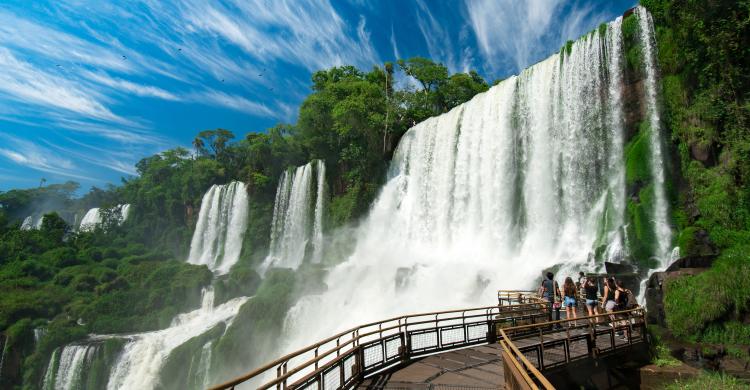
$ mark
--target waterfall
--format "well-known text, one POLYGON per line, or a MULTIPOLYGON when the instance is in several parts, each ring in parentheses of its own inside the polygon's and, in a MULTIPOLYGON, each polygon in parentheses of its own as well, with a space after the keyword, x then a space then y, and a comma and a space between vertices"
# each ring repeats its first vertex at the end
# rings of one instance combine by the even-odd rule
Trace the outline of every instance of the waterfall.
POLYGON ((45 336, 47 332, 47 328, 34 328, 33 331, 35 344, 38 344, 41 339, 45 336))
POLYGON ((42 390, 55 390, 55 369, 57 364, 59 364, 59 353, 60 349, 56 348, 53 352, 50 358, 43 380, 42 390))
POLYGON ((0 383, 2 383, 2 375, 4 363, 7 347, 7 336, 3 338, 0 341, 2 341, 2 346, 0 349, 0 383))
POLYGON ((325 166, 322 161, 317 160, 292 170, 288 170, 283 173, 278 184, 275 200, 271 231, 271 241, 269 254, 261 268, 266 269, 270 266, 296 268, 304 261, 309 243, 313 246, 313 261, 319 261, 322 254, 323 234, 323 217, 325 201, 325 166), (315 188, 313 188, 313 175, 316 175, 315 188))
POLYGON ((207 388, 211 385, 210 380, 210 371, 212 355, 212 350, 213 342, 209 340, 201 349, 201 353, 199 357, 197 370, 195 375, 188 375, 198 378, 203 378, 202 384, 201 388, 207 388))
POLYGON ((668 266, 672 235, 668 214, 668 206, 665 189, 664 156, 662 150, 663 137, 661 133, 662 129, 657 96, 659 89, 654 30, 652 18, 645 8, 638 6, 635 11, 639 24, 640 41, 643 47, 644 66, 646 78, 645 87, 645 101, 647 106, 651 155, 650 156, 651 173, 653 181, 654 193, 653 212, 657 245, 658 251, 655 256, 659 259, 660 269, 668 266))
POLYGON ((201 335, 220 323, 231 321, 248 298, 243 297, 230 300, 214 308, 214 293, 212 288, 203 289, 203 297, 201 307, 191 312, 180 314, 174 318, 170 327, 166 329, 127 336, 129 340, 112 369, 107 388, 111 390, 118 389, 153 389, 158 385, 160 369, 172 351, 192 338, 201 335))
MULTIPOLYGON (((394 153, 387 182, 357 232, 355 248, 349 258, 331 269, 325 282, 328 288, 319 299, 304 299, 293 309, 297 318, 289 323, 291 335, 283 349, 289 350, 341 328, 405 312, 476 305, 476 291, 489 287, 531 288, 543 269, 559 265, 558 277, 572 275, 574 271, 598 266, 591 259, 595 254, 616 262, 628 254, 625 227, 626 198, 624 148, 627 126, 624 109, 622 17, 613 22, 580 38, 566 49, 497 84, 484 93, 442 115, 425 120, 407 131, 394 153), (340 312, 348 313, 342 322, 340 312)), ((658 113, 653 108, 648 111, 655 137, 660 138, 658 113)), ((655 182, 663 182, 663 165, 653 163, 655 182)), ((649 39, 653 39, 653 31, 644 29, 649 39)), ((290 184, 289 176, 279 187, 290 184)), ((660 202, 660 215, 666 215, 660 202)))
MULTIPOLYGON (((78 226, 78 230, 82 232, 91 232, 104 222, 101 209, 97 207, 89 209, 81 220, 78 226)), ((121 204, 113 207, 112 211, 115 213, 116 222, 119 226, 126 221, 129 216, 131 207, 131 204, 121 204)))
POLYGON ((54 351, 48 367, 48 371, 45 375, 45 388, 46 390, 51 382, 55 386, 48 387, 57 390, 70 390, 83 388, 85 384, 85 376, 88 372, 88 366, 97 351, 99 344, 86 344, 84 345, 72 344, 64 347, 60 355, 57 370, 53 371, 55 363, 55 355, 54 351), (50 372, 55 372, 52 377, 50 372), (48 377, 51 379, 48 384, 48 377))
POLYGON ((234 181, 226 185, 215 185, 210 188, 203 197, 196 227, 192 238, 188 262, 195 264, 205 264, 213 271, 220 274, 226 274, 238 260, 242 249, 242 243, 247 226, 248 204, 247 189, 245 183, 234 181))
POLYGON ((318 263, 322 260, 323 244, 324 246, 323 235, 323 219, 326 204, 325 200, 327 196, 326 190, 325 173, 325 163, 321 160, 315 160, 316 168, 317 178, 316 187, 317 185, 316 200, 314 214, 314 221, 312 238, 313 250, 312 262, 318 263))
POLYGON ((38 216, 30 215, 24 219, 20 228, 22 230, 37 230, 41 229, 44 218, 43 216, 38 216))
POLYGON ((82 219, 79 225, 79 231, 85 232, 94 230, 101 222, 100 208, 90 208, 86 213, 82 219))

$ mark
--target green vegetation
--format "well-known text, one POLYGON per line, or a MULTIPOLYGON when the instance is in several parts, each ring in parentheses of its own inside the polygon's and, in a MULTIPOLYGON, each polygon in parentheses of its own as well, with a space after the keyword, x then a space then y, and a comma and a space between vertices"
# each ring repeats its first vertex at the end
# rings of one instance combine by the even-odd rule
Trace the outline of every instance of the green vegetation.
POLYGON ((747 384, 731 376, 718 373, 704 372, 695 378, 683 380, 679 380, 674 383, 667 386, 666 390, 696 390, 713 389, 736 390, 743 390, 750 389, 750 385, 747 384))
MULTIPOLYGON (((665 285, 665 311, 669 329, 675 336, 689 340, 732 345, 750 343, 750 334, 746 320, 750 312, 750 294, 747 287, 750 282, 750 189, 750 103, 748 99, 750 83, 747 42, 750 8, 744 2, 722 1, 709 3, 666 0, 643 0, 642 4, 652 13, 656 28, 665 118, 678 153, 683 182, 678 185, 675 221, 679 229, 678 240, 682 255, 707 255, 716 250, 722 254, 706 273, 672 280, 665 285)), ((708 382, 726 380, 710 375, 704 384, 694 388, 718 388, 708 382)), ((624 20, 623 32, 629 31, 624 20)))
POLYGON ((647 330, 651 339, 651 346, 652 364, 662 367, 675 367, 682 364, 680 361, 672 356, 668 347, 662 340, 662 332, 661 328, 652 325, 647 327, 647 330))
POLYGON ((695 276, 673 279, 666 283, 665 309, 669 328, 676 336, 698 341, 716 342, 721 340, 731 344, 750 344, 750 331, 747 326, 739 323, 750 307, 750 291, 747 287, 750 282, 750 263, 747 258, 750 246, 745 245, 726 250, 707 272, 695 276))

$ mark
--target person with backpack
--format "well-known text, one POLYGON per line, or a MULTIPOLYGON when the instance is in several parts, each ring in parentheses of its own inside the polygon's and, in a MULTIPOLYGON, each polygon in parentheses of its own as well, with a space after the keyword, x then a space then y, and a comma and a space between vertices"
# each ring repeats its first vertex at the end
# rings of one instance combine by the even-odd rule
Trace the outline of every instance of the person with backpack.
MULTIPOLYGON (((630 290, 625 288, 622 280, 617 280, 615 284, 615 291, 616 311, 626 310, 633 307, 638 306, 634 298, 634 294, 630 290)), ((624 339, 627 338, 622 330, 617 332, 617 335, 624 339)), ((627 321, 620 321, 620 325, 627 325, 627 321)))

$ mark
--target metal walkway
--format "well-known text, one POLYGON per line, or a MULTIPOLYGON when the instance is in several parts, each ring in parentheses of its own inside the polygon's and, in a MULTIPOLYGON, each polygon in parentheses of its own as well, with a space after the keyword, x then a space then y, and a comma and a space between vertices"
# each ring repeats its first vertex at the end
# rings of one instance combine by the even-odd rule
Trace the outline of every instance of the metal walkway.
POLYGON ((212 390, 241 388, 278 389, 347 389, 356 387, 374 389, 484 389, 504 387, 514 389, 555 388, 542 374, 580 360, 593 359, 617 353, 645 341, 645 317, 641 308, 619 312, 613 316, 607 315, 549 322, 546 303, 530 292, 512 291, 498 291, 498 306, 418 314, 394 318, 353 328, 283 357, 247 374, 212 388, 212 390), (619 338, 619 331, 627 337, 619 338))

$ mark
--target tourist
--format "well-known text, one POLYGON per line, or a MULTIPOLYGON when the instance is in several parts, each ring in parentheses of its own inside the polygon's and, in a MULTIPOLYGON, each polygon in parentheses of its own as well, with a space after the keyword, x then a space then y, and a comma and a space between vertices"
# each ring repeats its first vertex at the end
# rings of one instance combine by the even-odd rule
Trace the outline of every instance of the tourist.
POLYGON ((539 288, 539 295, 547 301, 547 308, 549 315, 549 320, 553 321, 552 312, 553 308, 556 313, 555 320, 560 320, 560 304, 557 299, 560 295, 559 286, 555 280, 554 282, 554 274, 551 272, 547 272, 546 277, 539 288))
MULTIPOLYGON (((604 280, 604 291, 602 297, 602 306, 608 314, 614 312, 616 305, 616 288, 614 278, 610 277, 610 278, 604 280)), ((610 318, 614 327, 614 315, 610 315, 610 318)))
MULTIPOLYGON (((566 319, 571 319, 569 318, 577 319, 576 305, 577 297, 577 289, 571 277, 566 277, 563 287, 564 304, 566 313, 566 319)), ((578 322, 574 322, 574 326, 576 326, 578 322)))
POLYGON ((577 286, 581 291, 583 289, 585 284, 587 280, 587 278, 584 273, 584 272, 580 271, 579 274, 577 285, 577 286))
MULTIPOLYGON (((597 302, 597 295, 598 289, 595 282, 594 278, 590 277, 586 279, 584 286, 584 291, 586 302, 586 307, 588 312, 588 316, 600 315, 599 314, 597 302)), ((598 323, 599 317, 595 318, 595 323, 598 323)))
MULTIPOLYGON (((615 295, 614 299, 616 303, 615 310, 619 311, 626 310, 629 305, 629 293, 628 295, 629 290, 625 289, 622 281, 618 279, 615 283, 615 295)), ((627 339, 622 330, 618 330, 616 334, 622 338, 627 339)), ((627 325, 627 321, 621 321, 616 324, 621 325, 627 325)))

